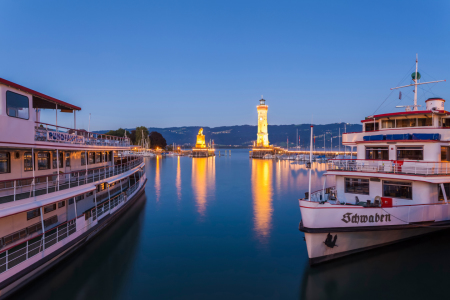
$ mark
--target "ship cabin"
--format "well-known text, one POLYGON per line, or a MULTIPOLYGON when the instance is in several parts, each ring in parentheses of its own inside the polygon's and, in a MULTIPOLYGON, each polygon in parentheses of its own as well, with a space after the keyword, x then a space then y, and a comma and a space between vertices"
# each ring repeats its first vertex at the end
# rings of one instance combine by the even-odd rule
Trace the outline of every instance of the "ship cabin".
POLYGON ((362 120, 362 132, 343 133, 343 144, 352 148, 356 148, 357 159, 337 159, 329 161, 327 175, 336 175, 336 181, 335 196, 340 203, 368 205, 367 206, 381 205, 394 206, 439 203, 447 203, 450 192, 450 113, 444 110, 445 99, 440 98, 431 98, 426 101, 426 110, 409 110, 402 112, 374 115, 362 120))
MULTIPOLYGON (((130 154, 130 138, 111 136, 86 131, 76 127, 76 114, 81 108, 14 83, 0 78, 0 175, 0 274, 26 258, 18 250, 33 245, 38 245, 37 253, 73 233, 80 219, 84 226, 88 226, 84 222, 91 222, 118 206, 140 186, 145 178, 143 158, 130 154), (42 110, 54 110, 55 124, 43 123, 40 118, 42 110), (58 118, 73 116, 73 128, 58 126, 58 118), (9 253, 19 253, 15 262, 11 262, 12 257, 7 258, 9 253), (41 238, 45 232, 45 239, 41 238)), ((27 248, 26 260, 33 251, 27 248)))

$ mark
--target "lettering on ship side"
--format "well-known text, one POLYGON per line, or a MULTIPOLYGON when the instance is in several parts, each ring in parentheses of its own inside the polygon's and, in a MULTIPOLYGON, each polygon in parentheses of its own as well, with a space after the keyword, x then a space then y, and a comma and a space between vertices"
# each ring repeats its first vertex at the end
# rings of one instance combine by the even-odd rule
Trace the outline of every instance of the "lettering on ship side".
POLYGON ((391 220, 391 215, 389 214, 380 214, 376 213, 375 215, 361 215, 350 213, 345 213, 343 216, 342 221, 346 223, 352 223, 356 224, 365 223, 375 223, 390 222, 391 220))

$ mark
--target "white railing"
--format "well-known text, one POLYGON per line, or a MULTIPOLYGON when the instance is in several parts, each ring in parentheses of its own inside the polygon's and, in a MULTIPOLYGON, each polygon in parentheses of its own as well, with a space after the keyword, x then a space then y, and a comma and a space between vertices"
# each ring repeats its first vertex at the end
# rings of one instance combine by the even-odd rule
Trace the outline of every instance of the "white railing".
POLYGON ((39 176, 34 178, 34 183, 32 178, 13 179, 11 180, 0 181, 0 204, 8 202, 15 201, 63 190, 98 181, 123 173, 132 169, 139 165, 143 162, 143 157, 136 157, 134 160, 121 164, 113 166, 106 166, 93 169, 75 171, 59 174, 39 176))
POLYGON ((92 145, 99 146, 130 147, 130 139, 125 137, 119 137, 96 133, 88 132, 83 130, 79 130, 40 122, 36 122, 35 131, 35 141, 40 141, 70 144, 92 145))
POLYGON ((373 160, 347 159, 336 159, 328 161, 327 171, 349 171, 360 172, 406 174, 431 175, 450 175, 450 163, 446 162, 430 162, 408 161, 373 160))
MULTIPOLYGON (((76 228, 77 219, 87 214, 85 213, 76 218, 49 230, 43 234, 42 233, 24 242, 7 249, 0 252, 0 274, 16 266, 41 252, 55 244, 65 239, 76 232, 86 228, 76 228)), ((140 180, 139 180, 124 192, 98 205, 90 210, 90 215, 88 215, 89 224, 94 221, 102 219, 106 215, 112 213, 115 208, 128 201, 128 197, 136 191, 140 185, 140 180)))
POLYGON ((334 186, 332 187, 326 188, 325 190, 321 189, 317 191, 315 191, 311 193, 311 197, 307 199, 305 197, 305 200, 308 200, 314 202, 321 202, 325 201, 336 200, 336 187, 334 186))
POLYGON ((16 266, 41 252, 45 249, 65 239, 70 235, 76 232, 76 220, 74 219, 48 231, 33 238, 27 241, 17 245, 0 253, 0 274, 16 266))

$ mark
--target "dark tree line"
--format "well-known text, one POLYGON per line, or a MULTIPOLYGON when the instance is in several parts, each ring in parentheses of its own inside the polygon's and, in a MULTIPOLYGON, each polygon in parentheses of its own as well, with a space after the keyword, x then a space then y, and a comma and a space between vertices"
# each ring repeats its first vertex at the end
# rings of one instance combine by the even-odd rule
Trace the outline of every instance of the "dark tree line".
POLYGON ((149 142, 149 146, 153 149, 159 148, 164 149, 167 145, 165 138, 159 132, 153 131, 150 134, 146 127, 142 126, 136 128, 136 130, 129 131, 122 128, 120 128, 117 130, 110 130, 105 134, 120 137, 124 137, 126 132, 126 136, 130 138, 132 144, 137 145, 142 144, 142 140, 149 142))

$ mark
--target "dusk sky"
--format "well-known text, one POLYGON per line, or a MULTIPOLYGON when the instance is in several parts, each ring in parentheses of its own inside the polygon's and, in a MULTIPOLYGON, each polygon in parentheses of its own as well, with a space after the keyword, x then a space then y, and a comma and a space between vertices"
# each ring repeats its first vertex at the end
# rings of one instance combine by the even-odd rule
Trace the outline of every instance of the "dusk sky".
MULTIPOLYGON (((83 108, 77 115, 77 128, 88 128, 88 114, 92 113, 91 130, 130 128, 138 126, 157 127, 188 126, 257 125, 256 106, 262 94, 269 105, 269 124, 298 124, 307 123, 324 124, 338 122, 357 123, 366 116, 373 114, 397 84, 408 84, 417 52, 423 80, 450 79, 450 1, 205 1, 0 1, 1 77, 83 108)), ((450 82, 424 86, 420 89, 419 104, 429 97, 438 96, 450 100, 450 82)), ((413 104, 412 88, 403 90, 403 99, 398 101, 398 91, 394 91, 378 112, 399 111, 394 106, 413 104)), ((72 115, 63 115, 58 120, 60 125, 72 127, 72 115)), ((54 123, 54 112, 42 120, 54 123)), ((445 107, 450 111, 450 102, 445 107)))

